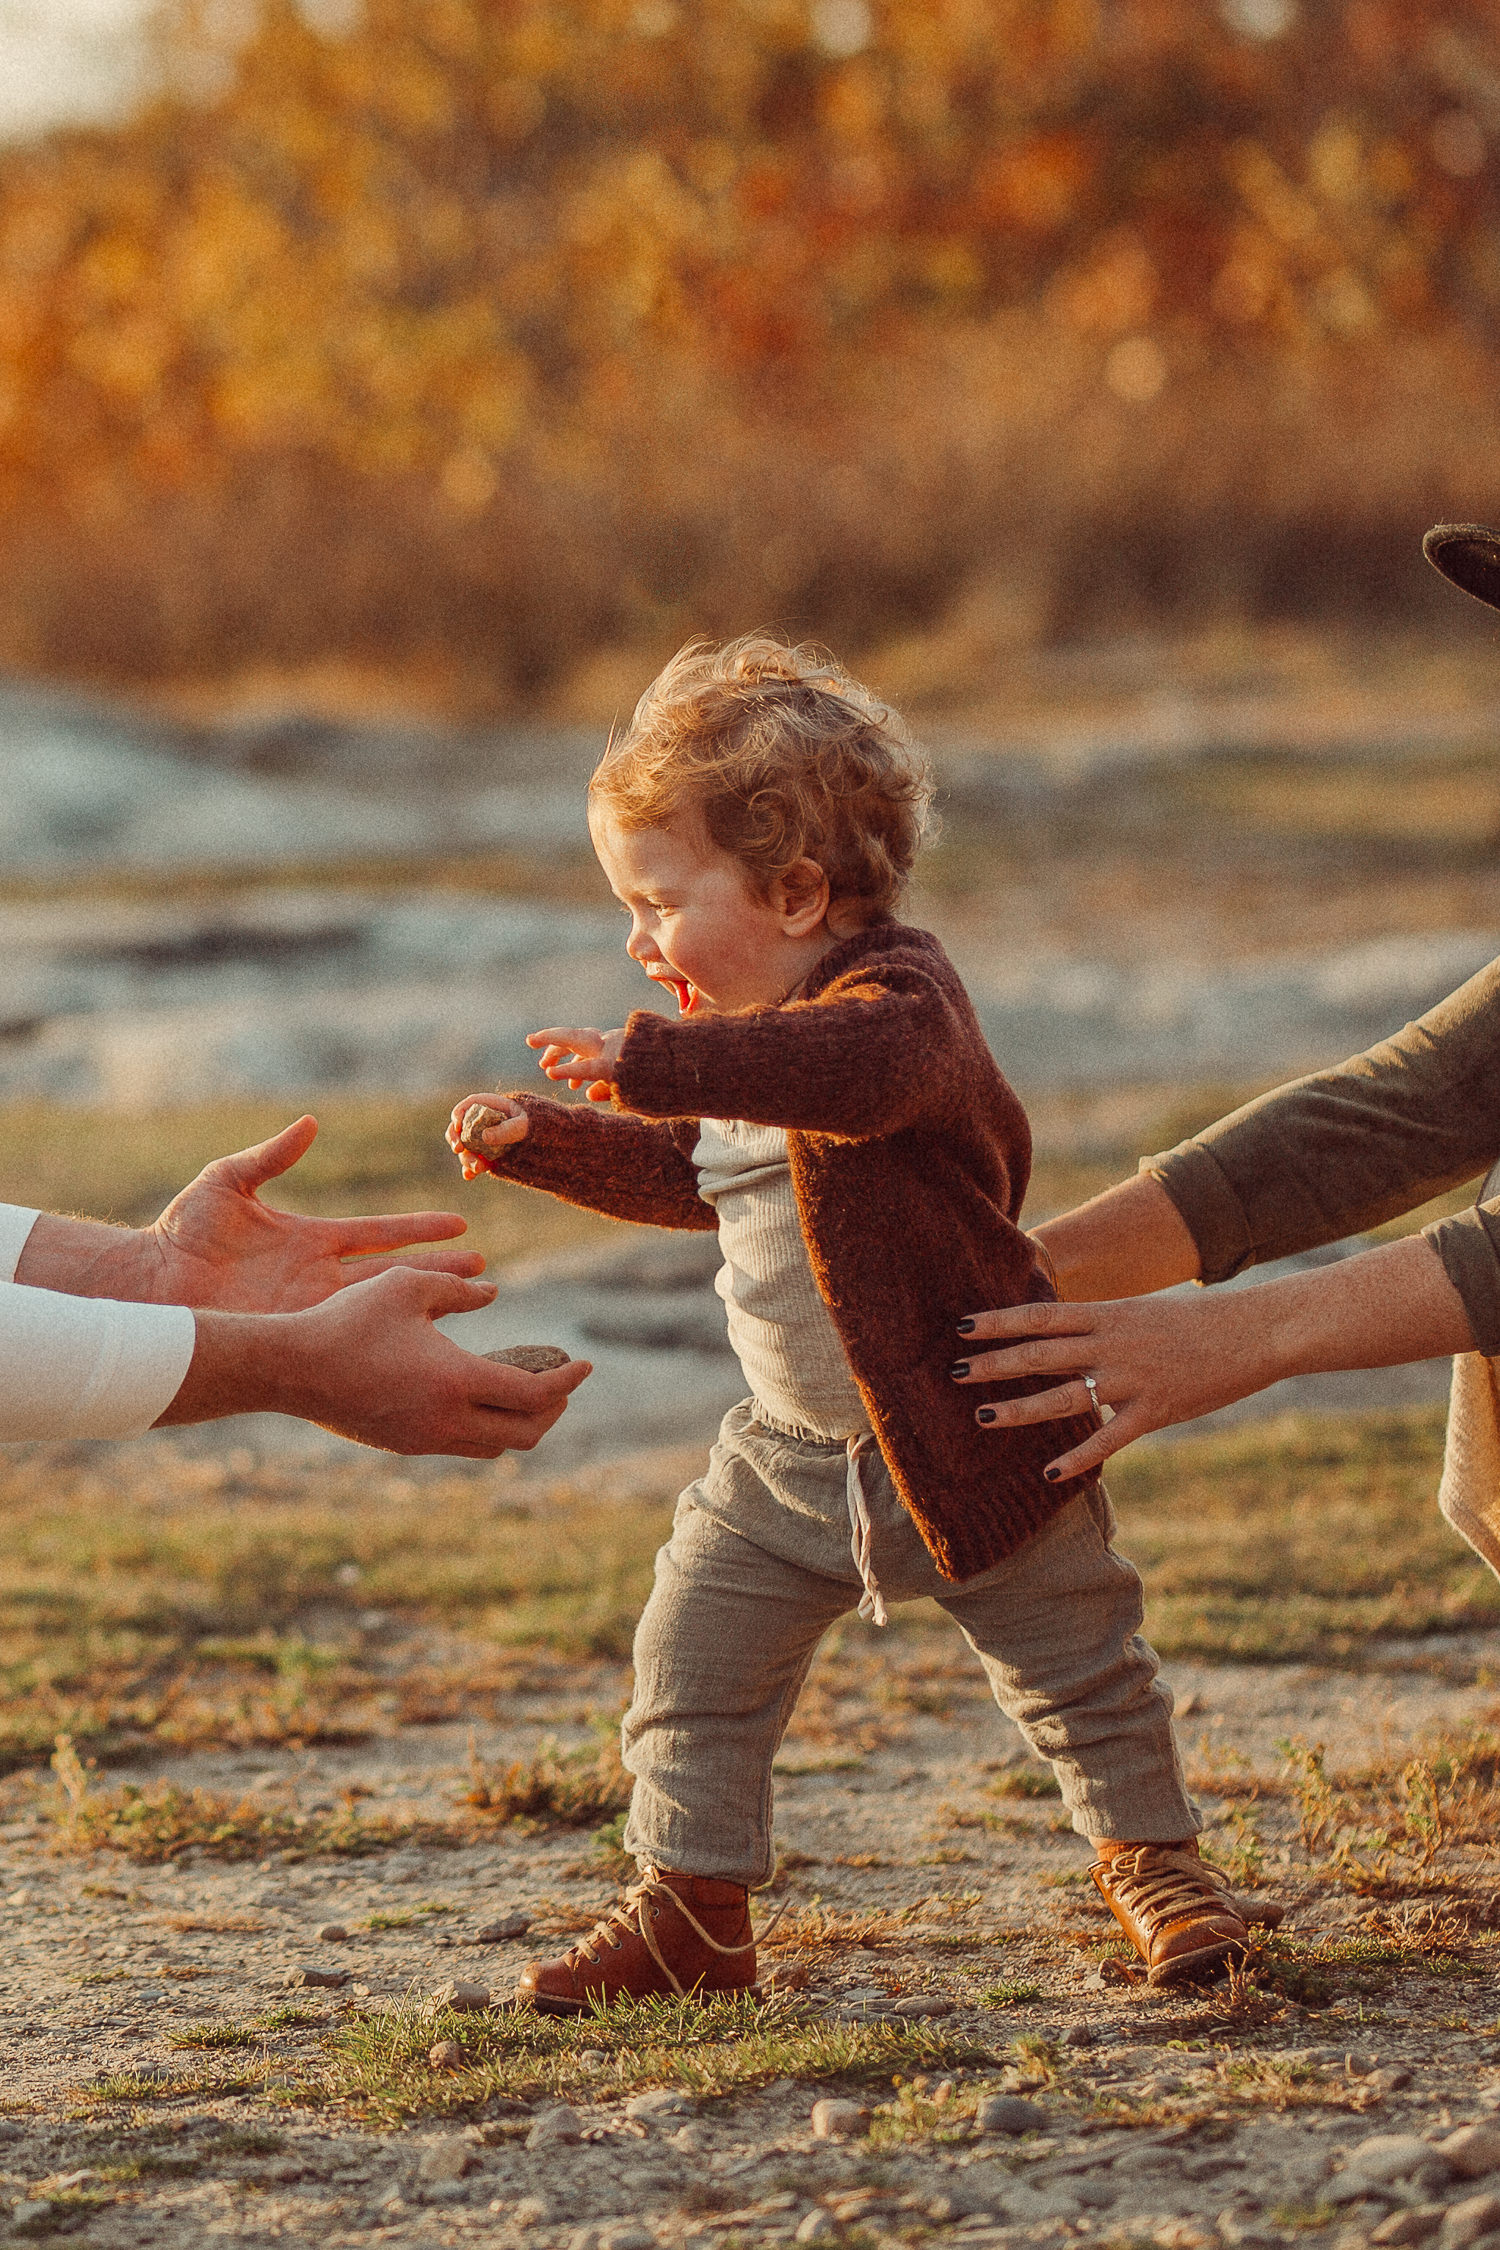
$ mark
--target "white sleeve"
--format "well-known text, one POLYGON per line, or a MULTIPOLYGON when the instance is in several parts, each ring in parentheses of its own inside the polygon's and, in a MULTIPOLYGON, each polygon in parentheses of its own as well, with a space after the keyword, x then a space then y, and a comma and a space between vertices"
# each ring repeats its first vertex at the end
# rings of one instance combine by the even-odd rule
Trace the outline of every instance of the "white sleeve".
POLYGON ((22 1251, 40 1213, 33 1209, 0 1204, 0 1281, 13 1282, 22 1251))
MULTIPOLYGON (((195 1344, 195 1320, 189 1308, 82 1298, 5 1281, 0 1282, 0 1442, 52 1438, 126 1438, 143 1434, 171 1402, 187 1373, 195 1344)), ((11 1249, 5 1225, 13 1207, 0 1207, 0 1265, 11 1249)), ((23 1231, 10 1264, 11 1272, 25 1238, 23 1231)))

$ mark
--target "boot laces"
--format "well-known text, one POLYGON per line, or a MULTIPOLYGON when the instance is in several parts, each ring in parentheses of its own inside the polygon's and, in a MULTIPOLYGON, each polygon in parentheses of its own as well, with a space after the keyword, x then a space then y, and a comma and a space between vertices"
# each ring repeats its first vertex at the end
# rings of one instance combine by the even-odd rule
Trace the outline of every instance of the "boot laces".
POLYGON ((1167 1850, 1145 1843, 1132 1852, 1116 1854, 1100 1864, 1110 1889, 1116 1892, 1125 1907, 1144 1921, 1158 1923, 1205 1905, 1239 1914, 1238 1906, 1226 1877, 1195 1855, 1167 1850))
POLYGON ((569 1959, 598 1965, 600 1947, 618 1951, 627 1937, 639 1936, 676 1996, 686 1997, 685 1989, 659 1949, 647 1903, 658 1896, 667 1898, 704 1944, 723 1957, 754 1951, 756 1941, 753 1931, 749 1941, 736 1945, 723 1945, 707 1931, 681 1895, 667 1883, 657 1868, 646 1866, 613 1910, 571 1952, 569 1959))

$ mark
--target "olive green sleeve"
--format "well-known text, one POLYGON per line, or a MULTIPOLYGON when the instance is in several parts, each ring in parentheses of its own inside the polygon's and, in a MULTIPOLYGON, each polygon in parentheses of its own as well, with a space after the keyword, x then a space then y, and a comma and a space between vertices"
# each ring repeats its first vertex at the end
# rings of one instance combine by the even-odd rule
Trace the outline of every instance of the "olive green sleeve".
MULTIPOLYGON (((1258 1098, 1170 1151, 1144 1160, 1141 1168, 1164 1185, 1197 1242, 1204 1281, 1219 1281, 1252 1265, 1368 1230, 1486 1172, 1500 1153, 1500 963, 1493 963, 1398 1034, 1333 1069, 1313 1074, 1258 1098)), ((1481 1349, 1500 1353, 1500 1207, 1499 1203, 1425 1229, 1470 1314, 1481 1349)))

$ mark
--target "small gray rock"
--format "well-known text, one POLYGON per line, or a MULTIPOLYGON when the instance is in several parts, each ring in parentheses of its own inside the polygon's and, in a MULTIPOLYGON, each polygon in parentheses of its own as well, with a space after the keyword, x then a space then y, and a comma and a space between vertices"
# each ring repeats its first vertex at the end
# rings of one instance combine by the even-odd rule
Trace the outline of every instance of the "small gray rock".
POLYGON ((949 2015, 954 2012, 955 2002, 950 1998, 929 1994, 917 1994, 902 1997, 888 2003, 889 2013, 897 2017, 911 2019, 935 2018, 949 2015))
POLYGON ((1062 2033, 1062 2044, 1074 2048, 1088 2048, 1097 2044, 1099 2035, 1091 2025, 1082 2024, 1069 2027, 1062 2033))
POLYGON ((976 2126, 983 2134, 1017 2135, 1043 2129, 1047 2122, 1047 2113, 1040 2105, 1026 2098, 1012 2095, 994 2095, 981 2101, 976 2112, 976 2126))
POLYGON ((526 2142, 527 2149, 540 2148, 576 2142, 581 2136, 582 2122, 576 2110, 568 2105, 558 2105, 540 2115, 530 2130, 526 2142))
POLYGON ((679 2119, 690 2113, 693 2104, 686 2095, 671 2089, 659 2089, 640 2094, 629 2099, 625 2106, 626 2118, 647 2122, 658 2120, 679 2119))
POLYGON ((347 1941, 349 1933, 344 1925, 335 1921, 320 1924, 313 1933, 318 1941, 330 1943, 339 1943, 347 1941))
MULTIPOLYGON (((1437 2153, 1431 2144, 1414 2135, 1386 2134, 1370 2137, 1356 2146, 1349 2156, 1348 2170, 1371 2182, 1382 2183, 1408 2178, 1433 2166, 1437 2153)), ((1439 2158, 1439 2171, 1445 2174, 1449 2167, 1439 2158)))
POLYGON ((466 1981, 450 1980, 437 1988, 432 1997, 431 2006, 436 2011, 451 2010, 457 2012, 481 2012, 489 2008, 491 1995, 489 1986, 466 1981))
POLYGON ((1500 2199, 1490 2193, 1466 2198, 1448 2207, 1440 2221, 1439 2242, 1442 2250, 1467 2250, 1485 2236, 1500 2229, 1500 2199))
POLYGON ((1403 2065, 1392 2064, 1376 2067, 1369 2072, 1365 2080, 1365 2089, 1380 2094, 1388 2094, 1400 2091, 1410 2086, 1413 2076, 1411 2069, 1403 2065))
POLYGON ((22 2198, 12 2206, 13 2219, 18 2224, 30 2224, 51 2216, 55 2207, 48 2199, 22 2198))
POLYGON ((1450 2166, 1453 2172, 1463 2178, 1483 2177, 1500 2168, 1500 2121, 1486 2121, 1459 2127, 1436 2145, 1438 2152, 1450 2166))
POLYGON ((1118 2199, 1118 2188, 1101 2174, 1088 2174, 1067 2182, 1068 2190, 1083 2209, 1106 2209, 1118 2199))
POLYGON ((350 1972, 346 1970, 327 1970, 309 1967, 288 1969, 283 1975, 282 1984, 284 1989, 339 1989, 349 1980, 350 1972))
POLYGON ((1373 2229, 1370 2239, 1373 2244, 1402 2246, 1424 2241, 1437 2232, 1443 2222, 1444 2210, 1441 2205, 1431 2204, 1395 2211, 1373 2229))
POLYGON ((623 2219, 605 2223, 598 2231, 598 2250, 655 2250, 655 2236, 637 2219, 623 2219))
POLYGON ((482 2159, 474 2144, 457 2137, 449 2137, 430 2144, 422 2151, 418 2166, 418 2175, 424 2182, 449 2182, 461 2180, 482 2168, 482 2159))
POLYGON ((510 2212, 510 2221, 512 2225, 523 2230, 546 2222, 552 2216, 552 2208, 545 2197, 536 2194, 522 2198, 510 2212))
POLYGON ((526 1914, 517 1912, 496 1919, 482 1926, 476 1934, 475 1943, 488 1945, 501 1943, 524 1937, 531 1927, 531 1918, 526 1914))
POLYGON ((814 2103, 811 2115, 811 2124, 814 2137, 827 2140, 844 2141, 861 2138, 868 2133, 870 2120, 868 2111, 852 2101, 824 2098, 814 2103))

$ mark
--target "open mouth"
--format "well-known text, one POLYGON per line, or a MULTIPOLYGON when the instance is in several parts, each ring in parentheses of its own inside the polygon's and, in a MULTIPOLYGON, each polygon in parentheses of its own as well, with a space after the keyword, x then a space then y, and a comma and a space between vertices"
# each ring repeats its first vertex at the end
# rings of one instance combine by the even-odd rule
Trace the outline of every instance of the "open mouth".
POLYGON ((647 970, 652 980, 664 984, 674 992, 681 1015, 686 1016, 693 1013, 700 997, 697 987, 689 980, 671 971, 647 970))

